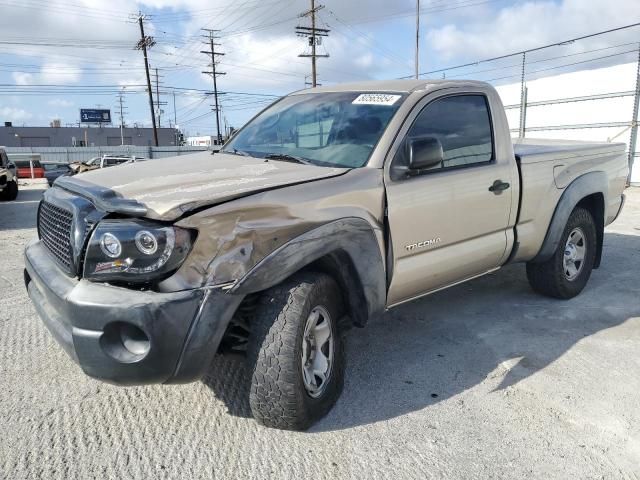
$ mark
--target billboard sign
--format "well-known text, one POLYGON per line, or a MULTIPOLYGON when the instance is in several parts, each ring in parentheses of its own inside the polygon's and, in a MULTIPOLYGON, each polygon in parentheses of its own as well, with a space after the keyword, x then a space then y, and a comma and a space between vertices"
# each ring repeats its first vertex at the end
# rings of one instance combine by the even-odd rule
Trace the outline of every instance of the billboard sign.
POLYGON ((80 109, 80 119, 81 123, 111 123, 111 111, 108 109, 80 109))

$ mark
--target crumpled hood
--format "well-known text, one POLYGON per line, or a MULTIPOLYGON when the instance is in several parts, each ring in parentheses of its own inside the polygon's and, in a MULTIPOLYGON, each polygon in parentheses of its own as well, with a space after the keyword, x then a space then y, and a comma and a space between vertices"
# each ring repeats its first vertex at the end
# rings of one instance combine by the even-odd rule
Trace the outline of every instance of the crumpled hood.
POLYGON ((100 208, 108 211, 163 220, 174 220, 189 211, 199 207, 217 204, 228 200, 279 187, 337 176, 346 173, 350 169, 322 167, 272 160, 266 161, 262 159, 226 154, 204 152, 195 154, 116 166, 88 172, 72 177, 61 177, 55 185, 89 198, 100 208))

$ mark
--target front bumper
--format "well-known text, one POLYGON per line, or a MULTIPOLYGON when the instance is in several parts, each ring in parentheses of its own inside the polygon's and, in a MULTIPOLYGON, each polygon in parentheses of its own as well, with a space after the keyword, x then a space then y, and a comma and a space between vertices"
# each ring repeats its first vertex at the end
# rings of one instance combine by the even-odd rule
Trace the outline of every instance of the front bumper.
POLYGON ((60 270, 40 241, 33 241, 25 249, 25 282, 29 294, 39 315, 58 342, 88 375, 112 383, 127 385, 158 383, 181 383, 196 380, 206 372, 229 322, 243 296, 230 295, 218 290, 197 289, 170 293, 135 290, 70 278, 60 270))

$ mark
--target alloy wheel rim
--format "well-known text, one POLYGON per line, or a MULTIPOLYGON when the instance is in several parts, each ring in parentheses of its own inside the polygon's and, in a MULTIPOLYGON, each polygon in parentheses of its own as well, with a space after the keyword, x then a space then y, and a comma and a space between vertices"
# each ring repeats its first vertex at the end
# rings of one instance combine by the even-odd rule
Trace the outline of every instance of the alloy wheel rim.
POLYGON ((331 376, 334 350, 334 337, 330 315, 324 306, 316 306, 310 313, 306 321, 303 338, 301 362, 302 362, 302 375, 305 388, 309 396, 316 398, 322 395, 328 384, 331 376))
POLYGON ((587 246, 586 241, 586 237, 581 228, 574 228, 570 233, 567 239, 564 250, 563 259, 563 269, 565 277, 570 281, 576 280, 583 268, 586 255, 586 250, 587 246))

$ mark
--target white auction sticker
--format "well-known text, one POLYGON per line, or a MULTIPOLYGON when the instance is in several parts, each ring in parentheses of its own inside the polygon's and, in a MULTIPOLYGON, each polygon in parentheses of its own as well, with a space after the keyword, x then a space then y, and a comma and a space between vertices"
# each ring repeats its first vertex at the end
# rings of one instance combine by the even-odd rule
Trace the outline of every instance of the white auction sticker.
POLYGON ((386 94, 376 93, 369 93, 365 94, 360 94, 351 104, 368 105, 379 105, 390 106, 396 103, 401 97, 401 95, 386 94))

